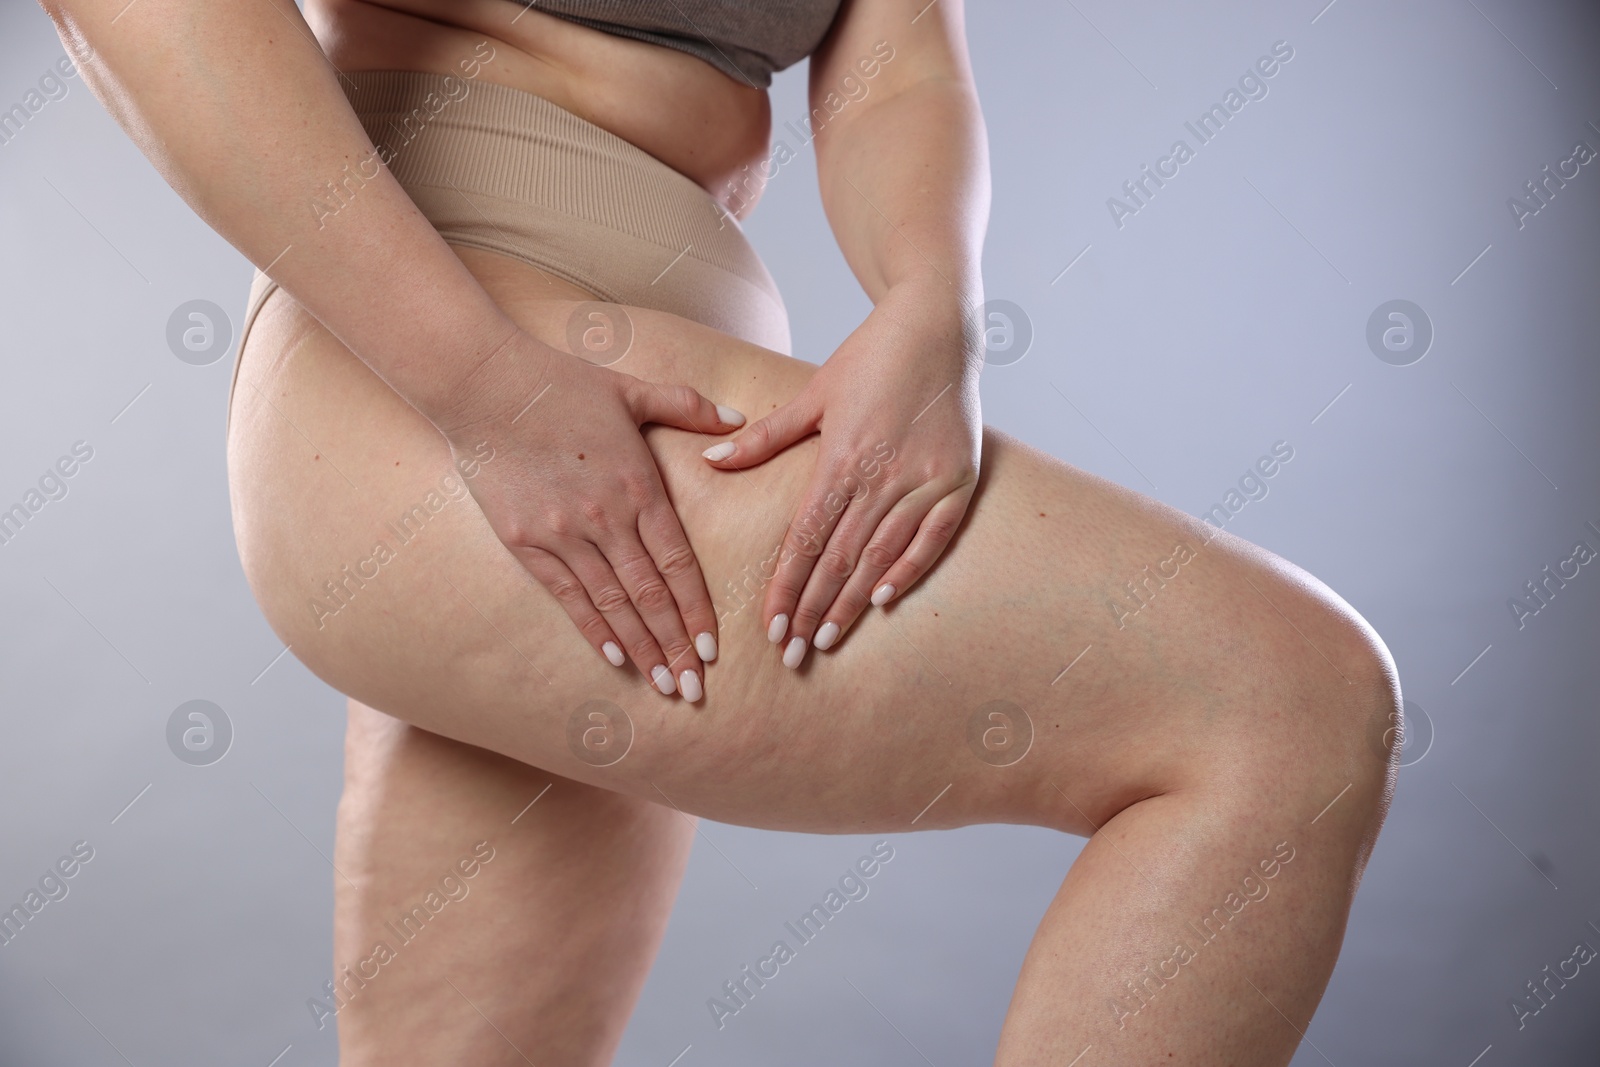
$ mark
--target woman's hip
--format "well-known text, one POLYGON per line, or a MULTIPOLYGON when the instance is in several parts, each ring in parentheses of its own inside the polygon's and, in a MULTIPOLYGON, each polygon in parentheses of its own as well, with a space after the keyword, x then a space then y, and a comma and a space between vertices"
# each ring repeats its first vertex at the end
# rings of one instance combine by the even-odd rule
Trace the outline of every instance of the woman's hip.
MULTIPOLYGON (((481 250, 533 268, 538 284, 553 299, 583 298, 668 312, 771 350, 787 353, 790 342, 786 309, 769 272, 733 218, 700 186, 635 146, 541 97, 505 86, 416 71, 365 71, 346 74, 340 84, 376 148, 308 199, 308 215, 319 229, 356 224, 345 211, 385 166, 435 228, 452 246, 481 250)), ((607 363, 625 350, 627 323, 578 308, 569 340, 575 353, 607 363)), ((240 360, 259 311, 279 287, 258 269, 250 287, 241 331, 240 360)))

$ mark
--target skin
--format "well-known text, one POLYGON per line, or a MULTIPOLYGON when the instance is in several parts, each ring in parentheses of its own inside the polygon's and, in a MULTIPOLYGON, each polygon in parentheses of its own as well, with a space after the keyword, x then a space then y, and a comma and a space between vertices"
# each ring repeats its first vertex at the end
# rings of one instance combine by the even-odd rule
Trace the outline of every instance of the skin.
MULTIPOLYGON (((343 1063, 609 1061, 660 938, 693 831, 691 816, 793 831, 875 833, 1009 821, 1091 837, 1034 937, 1000 1038, 999 1064, 1066 1063, 1092 1043, 1107 1062, 1288 1063, 1334 964, 1351 897, 1389 799, 1394 755, 1378 742, 1400 703, 1392 660, 1370 626, 1323 584, 1278 556, 986 429, 984 475, 949 552, 913 592, 864 618, 852 639, 795 672, 778 665, 757 628, 730 624, 705 702, 685 705, 588 656, 552 597, 532 583, 472 506, 453 500, 320 627, 310 597, 453 471, 444 439, 286 295, 270 297, 246 343, 233 415, 228 458, 241 560, 269 623, 315 673, 351 697, 346 793, 339 812, 337 974, 365 959, 443 867, 489 839, 500 855, 436 937, 407 948, 338 1012, 343 1063), (1251 903, 1143 1006, 1128 985, 1175 953, 1174 947, 1281 844, 1294 855, 1251 903), (1017 729, 980 711, 996 699, 1019 705, 1031 724, 1032 746, 1009 767, 978 757, 970 727, 1017 729), (624 711, 633 737, 620 761, 595 766, 620 731, 624 711), (1125 589, 1150 569, 1177 576, 1145 586, 1142 609, 1125 589), (568 741, 591 727, 590 748, 568 741)), ((645 436, 714 590, 774 553, 817 456, 814 437, 744 474, 710 470, 697 455, 713 437, 653 426, 645 436)), ((729 395, 756 412, 802 391, 815 367, 664 313, 633 308, 636 374, 729 395)), ((556 299, 534 269, 491 253, 458 251, 509 315, 554 343, 581 291, 556 299)))

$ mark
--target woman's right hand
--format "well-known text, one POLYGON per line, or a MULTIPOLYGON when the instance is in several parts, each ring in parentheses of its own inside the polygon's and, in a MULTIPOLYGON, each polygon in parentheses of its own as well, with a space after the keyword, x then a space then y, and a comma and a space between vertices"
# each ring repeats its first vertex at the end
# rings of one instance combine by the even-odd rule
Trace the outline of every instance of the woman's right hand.
POLYGON ((715 404, 689 386, 650 383, 561 352, 519 329, 474 373, 468 391, 446 416, 434 417, 462 471, 477 470, 466 482, 499 539, 560 603, 589 643, 615 666, 623 666, 625 654, 666 695, 678 690, 691 702, 703 695, 703 663, 716 657, 716 616, 700 569, 639 427, 650 422, 717 436, 730 433, 745 421, 741 413, 715 404), (483 443, 494 449, 485 463, 483 443))

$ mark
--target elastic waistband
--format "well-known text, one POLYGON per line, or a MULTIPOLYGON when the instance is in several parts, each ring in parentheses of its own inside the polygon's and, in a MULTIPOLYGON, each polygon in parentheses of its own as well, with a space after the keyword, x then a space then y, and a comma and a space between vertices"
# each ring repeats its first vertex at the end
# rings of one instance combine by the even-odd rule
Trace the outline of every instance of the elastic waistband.
POLYGON ((778 293, 767 272, 736 223, 703 188, 642 149, 542 97, 500 84, 417 71, 367 71, 348 73, 340 79, 346 95, 390 171, 404 188, 437 186, 541 208, 648 241, 676 255, 682 252, 778 293))

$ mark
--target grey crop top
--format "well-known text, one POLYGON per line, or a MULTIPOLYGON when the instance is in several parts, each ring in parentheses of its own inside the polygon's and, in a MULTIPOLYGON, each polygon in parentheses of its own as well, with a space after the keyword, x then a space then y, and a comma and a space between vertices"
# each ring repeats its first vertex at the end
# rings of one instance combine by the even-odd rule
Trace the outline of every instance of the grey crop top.
POLYGON ((772 72, 791 66, 814 52, 831 26, 842 0, 531 0, 513 0, 538 11, 619 36, 677 49, 702 59, 739 82, 763 88, 770 87, 772 72))

